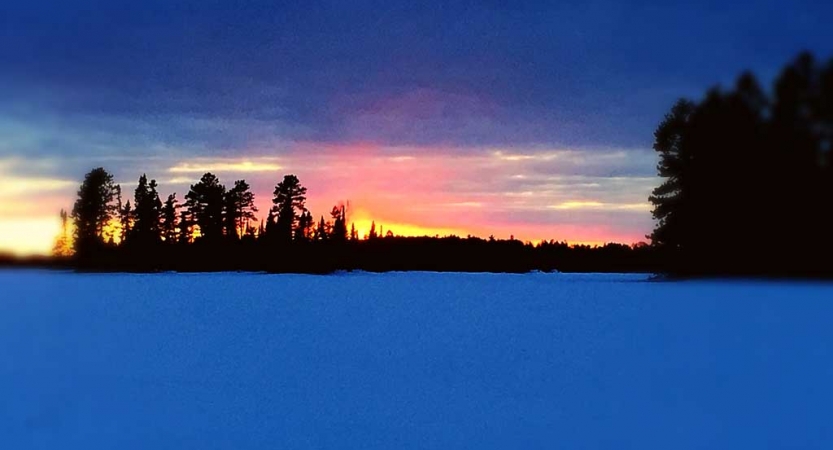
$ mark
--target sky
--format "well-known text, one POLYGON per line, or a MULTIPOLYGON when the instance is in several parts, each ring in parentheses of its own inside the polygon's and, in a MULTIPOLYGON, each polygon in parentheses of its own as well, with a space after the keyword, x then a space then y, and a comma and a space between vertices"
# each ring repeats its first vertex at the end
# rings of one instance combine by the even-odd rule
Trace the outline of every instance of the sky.
POLYGON ((350 217, 364 233, 371 219, 397 234, 468 234, 527 240, 553 239, 582 243, 641 242, 653 227, 647 196, 657 183, 653 131, 677 97, 700 98, 709 87, 729 84, 743 70, 753 70, 766 85, 797 52, 808 49, 824 59, 833 56, 833 3, 822 1, 529 1, 273 1, 77 0, 73 1, 7 0, 0 10, 0 251, 47 254, 59 229, 58 210, 71 207, 80 181, 89 169, 103 165, 129 193, 142 173, 158 181, 163 196, 175 191, 180 199, 205 171, 215 172, 226 185, 245 178, 253 187, 264 217, 275 185, 285 174, 294 173, 308 189, 308 206, 316 218, 348 200, 350 217))

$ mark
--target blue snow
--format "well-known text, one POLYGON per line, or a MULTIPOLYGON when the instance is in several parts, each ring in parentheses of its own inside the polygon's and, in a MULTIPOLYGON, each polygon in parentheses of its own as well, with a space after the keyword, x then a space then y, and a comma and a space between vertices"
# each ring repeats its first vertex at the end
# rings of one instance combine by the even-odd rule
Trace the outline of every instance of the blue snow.
POLYGON ((648 282, 645 275, 349 273, 332 276, 241 274, 80 274, 32 271, 0 271, 0 449, 648 449, 833 448, 833 284, 736 281, 648 282))

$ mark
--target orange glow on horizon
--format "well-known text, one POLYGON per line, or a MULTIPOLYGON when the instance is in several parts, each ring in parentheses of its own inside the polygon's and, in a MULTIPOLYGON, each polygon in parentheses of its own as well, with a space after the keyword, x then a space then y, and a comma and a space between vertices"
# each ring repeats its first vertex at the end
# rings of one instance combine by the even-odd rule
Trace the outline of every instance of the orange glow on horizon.
MULTIPOLYGON (((367 235, 374 220, 380 237, 390 231, 397 236, 470 236, 538 242, 552 240, 574 244, 599 245, 610 242, 630 244, 642 241, 652 226, 647 198, 656 181, 652 178, 588 175, 559 169, 564 163, 582 167, 603 161, 625 161, 629 155, 614 151, 585 162, 580 152, 565 150, 482 149, 478 151, 413 147, 386 147, 370 143, 332 144, 300 142, 272 151, 261 150, 233 157, 178 157, 128 160, 120 166, 110 167, 129 200, 138 175, 144 173, 159 181, 161 198, 175 191, 180 204, 191 185, 197 182, 203 170, 213 170, 227 187, 236 180, 245 179, 255 193, 259 219, 267 217, 274 187, 284 174, 296 174, 307 189, 307 206, 317 224, 321 217, 329 221, 332 207, 347 201, 348 229, 354 223, 360 239, 367 235), (540 166, 557 162, 552 169, 540 166)), ((50 253, 60 232, 59 209, 71 209, 81 177, 70 183, 63 177, 34 176, 26 179, 12 176, 25 161, 3 161, 0 157, 0 174, 20 183, 18 190, 26 187, 26 202, 15 196, 0 197, 0 251, 25 255, 50 253)), ((108 229, 117 243, 120 231, 116 223, 108 229)))

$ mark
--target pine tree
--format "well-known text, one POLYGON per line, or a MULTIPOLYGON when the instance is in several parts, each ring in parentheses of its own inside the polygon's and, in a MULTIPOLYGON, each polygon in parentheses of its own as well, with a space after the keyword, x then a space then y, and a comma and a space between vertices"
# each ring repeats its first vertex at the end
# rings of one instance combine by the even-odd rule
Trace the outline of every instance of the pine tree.
POLYGON ((284 179, 275 187, 273 202, 277 217, 275 229, 275 238, 277 242, 288 243, 293 238, 293 233, 296 228, 300 213, 306 210, 305 205, 307 189, 301 185, 298 179, 295 175, 285 175, 284 179))
POLYGON ((657 168, 660 177, 665 179, 662 184, 653 191, 649 199, 654 206, 653 216, 659 224, 650 236, 655 245, 668 246, 678 248, 684 245, 686 220, 688 201, 684 187, 688 182, 692 157, 688 140, 688 123, 695 106, 691 101, 679 100, 656 130, 654 148, 660 155, 660 161, 657 168))
POLYGON ((105 230, 117 212, 117 206, 115 202, 118 187, 113 180, 113 176, 103 168, 99 167, 87 173, 84 180, 77 193, 78 197, 73 207, 71 214, 74 224, 74 243, 76 254, 83 255, 94 252, 105 245, 105 230))
POLYGON ((119 238, 120 244, 124 244, 127 240, 128 236, 131 232, 134 220, 134 213, 129 200, 125 203, 123 203, 121 186, 116 186, 116 193, 117 211, 120 231, 119 238))
POLYGON ((126 243, 129 235, 131 234, 134 221, 134 212, 131 206, 130 199, 118 210, 120 229, 120 241, 122 244, 126 243))
POLYGON ((328 228, 323 216, 321 216, 317 227, 315 231, 315 241, 327 241, 329 237, 328 234, 328 228))
POLYGON ((161 232, 160 228, 162 204, 157 191, 157 184, 155 180, 148 181, 147 177, 144 173, 140 178, 134 194, 135 221, 133 227, 132 232, 128 234, 128 241, 134 240, 138 243, 143 245, 155 243, 161 241, 161 232))
POLYGON ((686 270, 732 271, 795 270, 799 267, 812 267, 808 249, 795 243, 798 237, 820 243, 813 252, 822 252, 824 248, 833 249, 833 239, 829 239, 830 214, 819 205, 829 204, 833 189, 826 188, 825 171, 829 170, 833 130, 833 60, 829 65, 829 74, 818 66, 810 54, 803 54, 786 67, 776 80, 772 94, 768 97, 751 74, 742 74, 731 90, 712 89, 698 104, 683 99, 675 105, 656 130, 654 148, 659 154, 658 174, 663 180, 650 197, 657 225, 650 237, 654 246, 674 250, 686 270))
POLYGON ((255 214, 258 210, 254 203, 254 196, 245 180, 237 180, 234 185, 225 195, 225 205, 224 212, 225 232, 226 236, 232 239, 238 239, 246 230, 246 225, 249 220, 255 219, 255 214))
POLYGON ((308 210, 305 211, 299 216, 297 230, 296 228, 295 233, 294 240, 300 242, 304 242, 309 241, 312 236, 312 229, 314 225, 314 220, 311 215, 311 214, 308 210))
POLYGON ((344 206, 338 207, 339 206, 334 206, 331 212, 331 216, 333 220, 332 224, 332 228, 330 236, 332 241, 342 243, 347 241, 348 233, 346 225, 346 215, 344 206))
POLYGON ((223 214, 225 204, 224 199, 226 190, 217 177, 211 173, 205 173, 197 184, 191 186, 189 193, 185 197, 186 201, 184 205, 187 209, 189 216, 199 228, 201 239, 208 241, 216 241, 222 237, 224 228, 223 214))
POLYGON ((277 226, 276 219, 276 208, 274 207, 269 210, 263 230, 262 237, 270 240, 274 238, 277 234, 276 227, 277 226))
POLYGON ((179 207, 176 197, 176 193, 174 193, 169 195, 162 208, 162 223, 161 227, 163 236, 166 243, 171 244, 175 243, 177 240, 177 210, 179 207))
POLYGON ((193 236, 193 220, 190 216, 187 210, 180 210, 180 217, 178 227, 179 227, 179 231, 177 239, 177 244, 188 244, 192 242, 193 236))

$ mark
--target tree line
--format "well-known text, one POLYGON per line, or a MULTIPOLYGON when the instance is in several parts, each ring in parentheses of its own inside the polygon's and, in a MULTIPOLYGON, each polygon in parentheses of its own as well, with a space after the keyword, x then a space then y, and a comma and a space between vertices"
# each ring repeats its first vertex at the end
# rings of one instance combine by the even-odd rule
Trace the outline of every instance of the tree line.
POLYGON ((268 216, 258 223, 254 194, 246 180, 237 180, 229 189, 212 173, 205 173, 184 196, 184 202, 178 201, 176 193, 171 193, 163 203, 158 190, 158 183, 144 174, 139 178, 131 200, 124 195, 120 186, 114 182, 113 175, 100 166, 87 173, 77 193, 77 198, 70 213, 61 210, 62 222, 66 231, 68 217, 73 221, 74 253, 82 257, 113 247, 147 249, 162 245, 185 245, 197 242, 208 245, 249 240, 278 245, 316 241, 345 242, 349 239, 359 239, 354 226, 348 235, 346 206, 334 206, 327 221, 322 215, 317 225, 305 204, 307 190, 295 175, 286 175, 276 186, 268 216))
POLYGON ((472 236, 398 237, 390 229, 384 235, 373 222, 365 240, 360 238, 354 224, 349 226, 346 205, 335 205, 326 219, 323 215, 316 221, 306 205, 307 190, 295 175, 287 175, 275 186, 271 207, 263 220, 258 220, 254 194, 245 180, 238 180, 227 189, 213 173, 206 173, 188 190, 181 203, 174 192, 162 201, 157 182, 142 174, 130 199, 106 169, 98 167, 86 174, 71 212, 60 212, 65 229, 60 240, 66 246, 68 220, 73 222, 73 257, 68 260, 73 267, 92 270, 179 271, 240 270, 282 272, 326 273, 338 270, 365 270, 374 271, 407 270, 525 272, 533 270, 598 271, 652 271, 657 267, 649 247, 609 244, 601 247, 571 246, 565 242, 545 241, 535 245, 516 240, 484 239, 472 236))
POLYGON ((782 69, 769 92, 763 89, 753 74, 743 73, 731 89, 712 88, 698 103, 684 98, 675 104, 656 130, 654 148, 659 154, 658 174, 663 180, 650 197, 657 225, 650 237, 654 246, 668 253, 667 271, 682 273, 809 275, 833 275, 833 149, 833 59, 821 64, 810 53, 803 53, 782 69))

